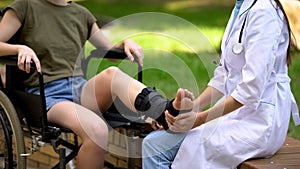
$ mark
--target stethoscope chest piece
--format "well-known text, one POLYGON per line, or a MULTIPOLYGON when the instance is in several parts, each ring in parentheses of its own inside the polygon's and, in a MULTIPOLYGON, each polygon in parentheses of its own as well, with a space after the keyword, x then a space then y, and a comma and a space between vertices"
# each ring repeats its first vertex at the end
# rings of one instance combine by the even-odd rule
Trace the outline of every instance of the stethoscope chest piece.
MULTIPOLYGON (((237 43, 233 45, 232 50, 232 52, 236 55, 238 55, 242 53, 244 49, 243 45, 242 44, 242 37, 246 22, 247 18, 247 15, 244 20, 240 31, 239 38, 237 43)), ((258 0, 254 0, 252 4, 249 8, 248 10, 249 10, 254 6, 257 1, 258 0)), ((248 16, 248 13, 247 14, 248 16)))
POLYGON ((243 45, 242 44, 238 42, 239 43, 234 44, 232 50, 233 53, 237 55, 242 53, 244 49, 243 50, 243 45))

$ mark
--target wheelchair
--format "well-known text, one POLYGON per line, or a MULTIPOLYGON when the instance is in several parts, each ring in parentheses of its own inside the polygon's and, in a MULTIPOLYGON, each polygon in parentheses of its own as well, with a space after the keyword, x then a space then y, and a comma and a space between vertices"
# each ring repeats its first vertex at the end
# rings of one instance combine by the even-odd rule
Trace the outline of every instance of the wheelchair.
MULTIPOLYGON (((59 159, 57 163, 52 169, 65 169, 68 163, 73 160, 76 156, 80 147, 77 137, 71 130, 49 123, 47 119, 46 104, 44 92, 44 87, 43 74, 38 72, 40 95, 34 95, 25 92, 21 80, 27 74, 17 69, 17 58, 13 56, 0 57, 0 64, 5 65, 6 69, 6 82, 5 86, 1 82, 0 99, 0 169, 25 169, 27 157, 46 144, 50 144, 58 155, 59 159), (27 149, 25 145, 25 137, 30 138, 29 148, 27 149), (73 139, 71 140, 63 136, 67 133, 73 135, 73 139)), ((135 168, 135 158, 131 155, 135 153, 136 148, 133 142, 134 139, 143 137, 149 132, 146 128, 145 118, 140 116, 132 112, 124 106, 121 108, 122 112, 120 112, 120 108, 113 105, 103 116, 109 126, 113 129, 120 127, 125 129, 127 137, 126 141, 127 155, 127 169, 135 168)), ((123 50, 112 50, 94 49, 88 59, 83 59, 83 64, 87 64, 91 58, 96 57, 118 59, 123 59, 127 57, 123 50)), ((105 168, 121 168, 105 160, 105 168)), ((142 67, 138 66, 138 80, 142 82, 142 67)), ((116 102, 121 102, 117 98, 116 102)), ((31 64, 34 68, 34 63, 31 64)))

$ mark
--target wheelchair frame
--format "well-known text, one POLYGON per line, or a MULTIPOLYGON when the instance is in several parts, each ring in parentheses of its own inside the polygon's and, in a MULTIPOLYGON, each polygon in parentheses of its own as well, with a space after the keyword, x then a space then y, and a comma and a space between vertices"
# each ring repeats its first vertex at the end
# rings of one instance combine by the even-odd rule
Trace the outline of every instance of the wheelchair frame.
MULTIPOLYGON (((26 169, 26 157, 30 155, 26 152, 24 137, 28 137, 31 139, 29 148, 32 153, 38 151, 39 147, 43 146, 48 142, 59 156, 59 161, 52 169, 65 169, 68 162, 75 158, 80 147, 78 143, 77 136, 69 129, 59 127, 48 123, 47 117, 45 96, 44 95, 43 75, 38 73, 41 95, 34 95, 15 90, 16 89, 23 89, 19 85, 18 78, 14 77, 20 72, 17 67, 17 57, 8 56, 6 57, 0 57, 0 64, 6 65, 6 86, 4 87, 1 80, 0 93, 0 138, 3 137, 5 139, 0 141, 0 169, 26 169), (62 137, 62 133, 73 133, 74 135, 74 141, 72 142, 62 137), (22 105, 33 105, 31 104, 40 105, 32 110, 26 110, 26 106, 22 105), (72 150, 70 154, 66 155, 66 149, 72 150), (24 115, 24 107, 28 114, 24 115), (34 115, 33 119, 30 118, 34 115)), ((129 139, 126 139, 127 157, 127 169, 135 169, 135 158, 131 156, 136 150, 134 143, 131 141, 137 138, 143 137, 147 134, 146 130, 145 119, 137 114, 128 113, 128 109, 124 106, 122 108, 122 113, 118 111, 113 104, 111 108, 103 116, 107 123, 113 128, 121 127, 126 129, 126 135, 129 139)), ((86 68, 91 58, 125 59, 127 56, 123 50, 111 50, 95 49, 90 54, 90 56, 82 60, 82 64, 83 72, 86 72, 86 68)), ((138 64, 138 80, 142 83, 142 67, 138 64)), ((112 168, 119 168, 105 160, 105 166, 112 168)), ((18 42, 18 37, 19 31, 9 42, 18 42)), ((0 20, 4 13, 0 10, 0 20)), ((32 67, 36 66, 32 62, 32 67)))
MULTIPOLYGON (((68 162, 75 158, 80 147, 77 140, 77 137, 74 133, 74 142, 70 142, 70 141, 61 137, 61 133, 72 133, 72 131, 48 123, 47 117, 45 96, 44 94, 43 77, 42 73, 38 73, 40 91, 40 95, 35 95, 16 90, 21 88, 19 87, 16 82, 19 78, 13 77, 21 72, 17 67, 17 58, 12 56, 0 57, 0 63, 6 65, 6 74, 7 80, 6 87, 2 86, 0 93, 0 122, 1 120, 0 130, 3 130, 5 140, 4 141, 5 147, 3 153, 0 146, 0 158, 4 159, 4 167, 1 168, 1 160, 0 163, 0 169, 26 169, 26 157, 30 155, 25 148, 24 137, 31 137, 30 150, 33 153, 46 143, 50 143, 59 157, 59 162, 52 169, 65 169, 68 162), (66 155, 66 148, 72 151, 70 154, 66 155), (33 104, 41 106, 27 106, 33 104), (33 108, 29 111, 28 107, 33 108), (15 155, 11 153, 15 151, 15 155)), ((122 113, 118 112, 116 108, 112 106, 107 113, 103 114, 105 120, 112 128, 121 127, 126 128, 127 133, 126 134, 129 138, 126 144, 128 156, 127 159, 127 168, 135 168, 135 159, 131 156, 136 150, 133 144, 132 139, 145 136, 144 122, 144 118, 135 113, 133 115, 129 113, 130 118, 125 118, 128 116, 128 112, 122 113)), ((102 49, 95 49, 88 58, 98 57, 117 59, 123 59, 127 57, 123 50, 112 50, 106 51, 102 49)), ((138 66, 138 80, 142 82, 142 67, 138 66)), ((112 168, 118 168, 115 165, 105 161, 105 166, 112 168)), ((31 66, 35 66, 33 62, 31 66)))

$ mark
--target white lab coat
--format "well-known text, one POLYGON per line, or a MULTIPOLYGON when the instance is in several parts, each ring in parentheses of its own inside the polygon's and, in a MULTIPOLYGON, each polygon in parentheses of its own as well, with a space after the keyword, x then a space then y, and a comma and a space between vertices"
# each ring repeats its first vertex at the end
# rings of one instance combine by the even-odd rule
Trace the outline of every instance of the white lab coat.
POLYGON ((288 128, 291 111, 298 118, 294 118, 295 123, 299 123, 299 118, 298 109, 293 96, 290 90, 290 79, 287 74, 286 53, 289 37, 288 31, 285 25, 282 21, 283 15, 274 9, 275 1, 272 6, 270 0, 258 0, 256 4, 249 10, 253 0, 244 0, 238 16, 230 32, 232 17, 229 21, 223 39, 221 48, 222 52, 220 64, 215 71, 215 76, 210 80, 209 84, 223 93, 225 97, 232 96, 245 106, 229 114, 198 127, 190 131, 181 146, 172 165, 172 169, 228 169, 235 168, 242 162, 247 159, 255 157, 267 157, 272 155, 280 148, 284 141, 288 128), (242 40, 244 50, 240 55, 233 54, 232 49, 233 45, 238 42, 238 39, 242 25, 246 16, 247 18, 242 40))

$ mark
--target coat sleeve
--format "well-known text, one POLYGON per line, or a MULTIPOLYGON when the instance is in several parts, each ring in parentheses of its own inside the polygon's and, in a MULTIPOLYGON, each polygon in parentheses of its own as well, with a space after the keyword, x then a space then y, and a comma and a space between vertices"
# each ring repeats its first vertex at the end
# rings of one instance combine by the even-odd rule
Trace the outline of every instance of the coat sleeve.
POLYGON ((225 94, 225 84, 224 86, 226 79, 225 81, 226 77, 225 75, 226 71, 224 70, 224 66, 222 57, 221 58, 220 63, 218 67, 215 69, 213 78, 209 81, 208 86, 210 86, 216 89, 222 93, 225 94))
MULTIPOLYGON (((215 68, 214 75, 210 81, 209 80, 208 86, 210 86, 216 89, 222 93, 225 94, 225 89, 226 73, 224 65, 224 58, 221 54, 220 63, 216 69, 215 68)), ((225 43, 227 35, 228 35, 230 30, 229 29, 231 26, 232 22, 233 10, 230 17, 230 18, 226 26, 225 32, 223 38, 222 37, 221 50, 223 54, 223 52, 225 47, 225 43)))
POLYGON ((245 59, 246 63, 242 69, 242 82, 238 84, 236 88, 231 95, 234 98, 241 103, 250 108, 257 109, 262 94, 265 86, 274 68, 275 56, 276 51, 280 42, 280 36, 282 28, 282 23, 280 23, 278 17, 279 17, 274 8, 268 8, 258 7, 250 10, 247 17, 247 21, 243 36, 244 45, 245 53, 245 59))

